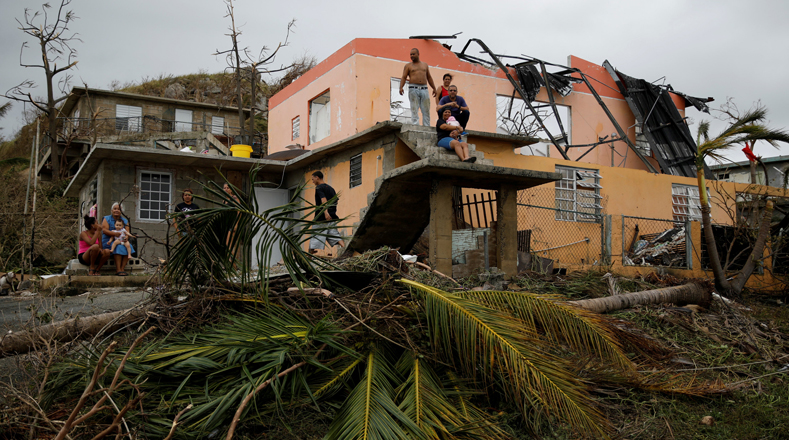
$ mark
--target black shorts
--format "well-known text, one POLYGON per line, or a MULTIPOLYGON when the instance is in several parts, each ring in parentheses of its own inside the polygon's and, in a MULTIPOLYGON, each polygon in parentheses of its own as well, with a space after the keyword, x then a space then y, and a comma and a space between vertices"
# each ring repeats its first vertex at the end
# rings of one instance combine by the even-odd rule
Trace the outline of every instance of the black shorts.
POLYGON ((83 252, 78 255, 78 261, 82 264, 87 266, 91 266, 89 265, 91 264, 83 259, 83 255, 86 254, 83 252))

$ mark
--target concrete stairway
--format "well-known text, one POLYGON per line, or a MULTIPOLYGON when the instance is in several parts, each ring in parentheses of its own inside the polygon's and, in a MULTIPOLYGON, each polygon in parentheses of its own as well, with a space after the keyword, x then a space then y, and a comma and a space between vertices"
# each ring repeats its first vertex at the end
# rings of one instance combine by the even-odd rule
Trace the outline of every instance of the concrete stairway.
POLYGON ((408 251, 418 239, 429 224, 431 215, 430 196, 434 182, 439 181, 460 186, 497 190, 504 180, 518 189, 527 188, 556 180, 561 177, 555 173, 516 169, 494 166, 493 161, 484 157, 484 153, 476 150, 474 144, 469 144, 471 155, 478 158, 475 163, 462 163, 454 152, 438 147, 434 128, 410 125, 404 125, 397 137, 422 159, 386 172, 375 180, 375 190, 367 195, 367 206, 359 211, 359 221, 353 224, 354 235, 348 240, 344 255, 360 252, 386 245, 399 248, 404 252, 408 251))
POLYGON ((496 190, 505 182, 515 190, 527 188, 561 179, 559 174, 540 171, 507 168, 477 163, 473 164, 460 162, 454 154, 452 158, 444 158, 428 157, 386 172, 375 180, 375 190, 367 196, 367 207, 360 210, 360 221, 354 224, 354 235, 348 240, 345 255, 377 248, 384 245, 399 248, 404 252, 409 251, 430 222, 432 208, 430 199, 436 183, 496 190))
MULTIPOLYGON (((434 128, 414 125, 403 125, 400 133, 398 137, 422 159, 429 158, 433 158, 450 161, 460 161, 454 151, 448 150, 437 146, 437 136, 434 128)), ((475 144, 469 144, 469 155, 477 158, 476 164, 485 165, 493 165, 493 161, 489 159, 485 159, 484 153, 476 150, 475 144)))

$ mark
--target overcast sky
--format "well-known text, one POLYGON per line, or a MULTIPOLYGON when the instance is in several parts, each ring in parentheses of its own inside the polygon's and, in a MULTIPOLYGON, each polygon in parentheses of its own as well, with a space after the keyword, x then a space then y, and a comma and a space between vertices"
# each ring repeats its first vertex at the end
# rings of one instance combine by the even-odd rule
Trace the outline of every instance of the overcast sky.
MULTIPOLYGON (((789 65, 789 27, 785 22, 789 12, 789 3, 776 0, 621 1, 615 0, 515 1, 381 2, 301 0, 295 2, 236 0, 236 20, 242 29, 241 44, 255 50, 281 42, 290 19, 298 20, 289 46, 281 51, 277 62, 286 63, 306 53, 322 60, 354 38, 406 38, 412 35, 446 35, 463 32, 453 44, 458 51, 469 37, 482 39, 495 53, 525 54, 564 65, 570 53, 598 64, 608 59, 617 69, 629 75, 653 81, 665 76, 665 82, 690 96, 715 97, 714 107, 731 97, 741 109, 747 109, 759 100, 768 107, 771 127, 789 128, 789 90, 782 82, 789 65)), ((215 50, 229 47, 225 4, 220 0, 138 0, 132 1, 74 0, 70 7, 79 18, 71 26, 84 42, 75 42, 79 63, 72 84, 106 89, 114 79, 122 83, 165 74, 181 75, 200 71, 217 72, 225 67, 224 58, 212 56, 215 50)), ((45 95, 42 70, 19 67, 19 50, 26 36, 19 30, 15 18, 22 18, 25 7, 40 11, 42 2, 29 0, 0 0, 0 93, 30 77, 40 84, 35 94, 45 95)), ((1 134, 8 138, 23 125, 20 104, 15 104, 15 111, 0 122, 1 134)), ((777 151, 763 143, 755 152, 766 157, 789 153, 789 146, 777 151)), ((711 118, 689 108, 688 114, 694 121, 711 118)), ((35 46, 26 52, 26 61, 35 62, 35 46)), ((746 160, 740 152, 729 156, 736 161, 746 160)), ((51 0, 53 15, 58 1, 51 0)))

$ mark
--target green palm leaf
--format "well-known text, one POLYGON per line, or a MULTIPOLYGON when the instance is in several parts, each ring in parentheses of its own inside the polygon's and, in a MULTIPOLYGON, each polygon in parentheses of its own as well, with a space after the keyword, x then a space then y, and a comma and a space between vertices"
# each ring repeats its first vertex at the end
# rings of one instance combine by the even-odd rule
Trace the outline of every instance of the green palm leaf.
POLYGON ((462 297, 472 299, 496 310, 511 313, 526 323, 530 328, 543 330, 548 339, 554 341, 563 341, 571 348, 612 362, 623 370, 631 371, 635 368, 626 355, 615 336, 617 332, 609 320, 602 315, 561 302, 555 297, 526 292, 504 291, 464 291, 457 294, 462 297))
POLYGON ((423 438, 418 426, 407 417, 393 401, 395 394, 393 384, 399 382, 400 378, 380 348, 373 347, 366 356, 366 364, 363 376, 344 403, 331 426, 325 438, 329 440, 382 440, 416 438, 423 438))
POLYGON ((214 429, 225 427, 243 399, 261 384, 295 363, 307 360, 307 365, 271 382, 269 386, 254 399, 261 405, 250 405, 245 409, 244 418, 274 413, 288 399, 296 400, 310 393, 309 384, 315 382, 308 378, 316 374, 324 375, 329 368, 315 359, 316 346, 324 344, 328 347, 324 352, 347 357, 356 354, 345 347, 342 341, 344 332, 325 319, 312 323, 285 311, 273 308, 246 314, 242 313, 229 317, 225 323, 194 335, 186 335, 158 344, 127 364, 124 374, 137 375, 140 388, 160 396, 167 404, 168 409, 181 408, 190 403, 195 407, 181 418, 184 428, 191 438, 202 438, 214 429))
POLYGON ((789 134, 784 130, 767 128, 764 124, 767 118, 767 110, 762 107, 757 107, 737 118, 717 136, 713 138, 709 138, 709 123, 702 121, 699 125, 697 139, 698 145, 697 169, 703 166, 703 162, 698 162, 705 157, 721 158, 720 153, 736 145, 740 145, 747 142, 764 141, 777 148, 779 142, 789 143, 789 134))
POLYGON ((415 295, 421 298, 427 318, 430 335, 434 347, 451 356, 469 376, 481 372, 488 378, 496 378, 502 385, 502 391, 518 404, 525 415, 528 409, 528 400, 532 401, 536 410, 563 420, 586 435, 606 436, 607 421, 594 405, 583 383, 571 373, 572 367, 567 361, 552 354, 550 344, 536 333, 525 328, 524 322, 506 314, 469 299, 412 281, 403 279, 399 281, 409 287, 415 295))
POLYGON ((482 438, 491 439, 502 438, 502 432, 487 420, 487 416, 481 412, 474 412, 473 407, 456 384, 445 385, 427 362, 416 356, 411 351, 405 351, 395 367, 406 380, 398 388, 399 407, 421 430, 427 439, 449 439, 482 438))
MULTIPOLYGON (((219 184, 213 181, 208 184, 200 184, 207 196, 195 195, 195 199, 204 201, 207 207, 189 212, 188 222, 180 212, 170 216, 185 226, 189 233, 179 238, 171 251, 165 274, 168 280, 178 285, 189 281, 195 288, 211 279, 221 283, 236 277, 242 286, 255 278, 258 284, 254 291, 267 291, 269 268, 267 264, 261 264, 256 268, 252 266, 251 255, 256 255, 259 262, 268 262, 274 250, 278 248, 282 255, 283 262, 293 280, 306 282, 310 277, 322 278, 320 269, 331 265, 304 252, 303 247, 310 235, 328 235, 327 227, 307 219, 314 216, 315 207, 305 203, 301 198, 295 197, 284 205, 262 210, 254 196, 244 194, 235 187, 231 187, 237 199, 223 191, 219 184)), ((252 187, 264 183, 257 180, 258 167, 250 171, 249 178, 252 187)))
POLYGON ((438 439, 453 435, 449 432, 464 424, 462 415, 443 391, 439 380, 428 364, 416 357, 411 351, 406 351, 401 357, 396 367, 402 376, 408 378, 398 389, 399 407, 422 431, 428 439, 438 439))

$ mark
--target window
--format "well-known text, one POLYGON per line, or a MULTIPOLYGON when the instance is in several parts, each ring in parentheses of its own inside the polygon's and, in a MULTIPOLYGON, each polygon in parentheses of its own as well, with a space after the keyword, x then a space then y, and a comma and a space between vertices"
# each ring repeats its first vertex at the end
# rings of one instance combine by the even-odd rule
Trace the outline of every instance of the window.
POLYGON ((224 132, 224 124, 225 122, 223 117, 213 116, 212 118, 211 129, 211 133, 214 134, 222 135, 224 132))
POLYGON ((730 178, 730 174, 728 173, 721 173, 717 174, 717 179, 720 180, 726 180, 730 178))
MULTIPOLYGON (((547 134, 523 100, 518 97, 496 95, 496 111, 497 133, 531 136, 543 139, 549 139, 547 134)), ((551 134, 555 139, 560 140, 561 136, 561 131, 552 107, 548 104, 535 101, 532 105, 551 134)), ((570 107, 556 104, 557 113, 565 133, 569 138, 570 134, 570 107)), ((567 139, 562 143, 566 144, 571 141, 567 139)))
POLYGON ((78 109, 77 108, 74 112, 73 118, 74 120, 74 125, 75 127, 79 127, 80 119, 80 110, 78 109))
POLYGON ((362 184, 362 155, 358 154, 350 158, 350 178, 349 180, 351 189, 362 184))
POLYGON ((410 124, 411 117, 410 102, 408 96, 408 82, 405 83, 404 88, 404 95, 399 95, 400 78, 391 77, 390 82, 390 120, 392 121, 410 124))
POLYGON ((156 221, 164 220, 168 211, 171 201, 171 183, 172 177, 170 173, 163 172, 141 171, 138 180, 140 184, 139 203, 138 202, 139 209, 138 220, 156 221))
POLYGON ((310 103, 309 126, 309 143, 315 143, 325 138, 330 135, 330 117, 331 113, 330 104, 330 94, 329 91, 311 101, 310 103))
POLYGON ((679 222, 683 222, 687 220, 696 221, 701 221, 701 207, 698 187, 686 185, 672 184, 672 198, 673 220, 679 222))
POLYGON ((138 132, 142 132, 142 127, 141 121, 142 117, 142 107, 121 105, 119 103, 116 107, 116 115, 115 126, 117 131, 138 132))
POLYGON ((175 109, 175 117, 174 132, 188 132, 192 131, 192 110, 175 109))
POLYGON ((292 139, 293 141, 297 140, 300 136, 300 116, 296 116, 292 121, 292 139))
POLYGON ((602 209, 600 191, 602 187, 599 182, 601 178, 597 170, 582 169, 556 166, 556 172, 562 174, 562 180, 555 182, 555 206, 557 210, 555 214, 555 220, 593 222, 599 222, 602 209))

